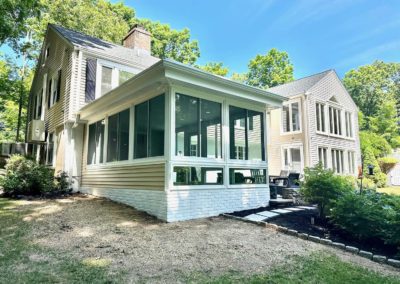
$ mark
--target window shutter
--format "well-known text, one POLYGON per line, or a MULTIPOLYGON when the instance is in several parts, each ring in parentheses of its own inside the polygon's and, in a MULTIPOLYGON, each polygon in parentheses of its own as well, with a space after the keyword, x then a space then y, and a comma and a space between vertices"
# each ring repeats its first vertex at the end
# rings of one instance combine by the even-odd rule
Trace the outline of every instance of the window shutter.
POLYGON ((61 68, 58 72, 57 88, 57 93, 56 102, 58 102, 60 98, 61 84, 61 73, 62 75, 61 71, 62 73, 61 68))
POLYGON ((96 76, 97 60, 95 59, 89 59, 88 57, 86 67, 86 79, 85 98, 85 102, 89 102, 94 100, 95 98, 96 80, 96 76))
POLYGON ((33 97, 33 119, 36 119, 36 115, 37 103, 37 99, 35 94, 33 97))
POLYGON ((51 91, 52 79, 49 79, 48 83, 47 96, 47 102, 48 110, 51 106, 51 91))

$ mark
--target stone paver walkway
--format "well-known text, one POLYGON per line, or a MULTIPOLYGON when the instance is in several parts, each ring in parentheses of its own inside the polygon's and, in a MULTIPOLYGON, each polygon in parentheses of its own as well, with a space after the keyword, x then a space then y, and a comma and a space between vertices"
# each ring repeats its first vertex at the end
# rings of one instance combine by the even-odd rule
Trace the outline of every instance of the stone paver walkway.
POLYGON ((269 210, 256 213, 245 216, 244 218, 253 221, 261 222, 259 221, 265 221, 271 218, 278 216, 282 214, 293 213, 291 212, 310 210, 314 210, 317 208, 314 206, 295 206, 293 207, 292 207, 276 209, 269 210))

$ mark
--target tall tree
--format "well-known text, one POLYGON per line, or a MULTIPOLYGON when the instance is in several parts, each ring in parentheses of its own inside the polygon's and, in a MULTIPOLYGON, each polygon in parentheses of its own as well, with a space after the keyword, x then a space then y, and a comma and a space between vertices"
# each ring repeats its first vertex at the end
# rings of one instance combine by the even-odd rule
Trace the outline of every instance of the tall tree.
POLYGON ((250 60, 248 67, 249 68, 247 83, 250 85, 261 88, 268 88, 292 81, 293 79, 293 66, 289 58, 288 53, 284 51, 280 51, 274 48, 269 50, 267 54, 263 55, 257 55, 254 59, 250 60))
POLYGON ((208 63, 207 63, 203 66, 196 66, 199 68, 210 73, 221 76, 225 76, 229 73, 229 69, 228 68, 224 66, 222 62, 210 62, 208 63))
POLYGON ((12 44, 16 44, 19 39, 25 35, 26 31, 26 19, 30 17, 39 15, 39 1, 33 0, 0 0, 0 45, 4 44, 7 41, 12 44))
POLYGON ((388 100, 395 99, 399 107, 400 105, 400 63, 386 63, 382 61, 376 61, 369 65, 362 66, 356 69, 351 70, 345 74, 343 81, 346 88, 364 115, 366 120, 368 121, 369 117, 376 115, 383 102, 388 100))
POLYGON ((163 24, 159 22, 154 22, 147 19, 137 19, 132 22, 145 27, 152 35, 152 54, 155 56, 163 59, 168 58, 187 64, 194 64, 200 56, 200 52, 197 40, 191 40, 190 30, 186 28, 181 30, 174 30, 167 24, 163 24))

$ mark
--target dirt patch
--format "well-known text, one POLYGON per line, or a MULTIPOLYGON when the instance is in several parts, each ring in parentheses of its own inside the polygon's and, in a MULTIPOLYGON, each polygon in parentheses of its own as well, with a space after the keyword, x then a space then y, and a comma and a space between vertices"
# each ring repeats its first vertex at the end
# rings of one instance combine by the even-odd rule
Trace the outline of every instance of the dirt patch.
MULTIPOLYGON (((111 273, 122 270, 126 271, 128 279, 132 282, 143 280, 174 282, 183 275, 194 273, 205 273, 209 275, 221 275, 230 272, 239 272, 245 274, 264 273, 272 267, 290 262, 290 256, 306 256, 313 252, 325 250, 334 253, 344 260, 355 263, 387 275, 400 276, 400 272, 388 266, 378 264, 354 255, 318 244, 306 241, 251 224, 220 217, 173 223, 165 223, 132 208, 100 198, 82 196, 73 196, 63 200, 33 201, 24 203, 20 208, 29 208, 30 213, 25 221, 30 222, 34 227, 31 239, 41 246, 74 256, 85 265, 109 267, 111 273)), ((33 261, 42 261, 47 259, 41 256, 31 256, 33 261)))

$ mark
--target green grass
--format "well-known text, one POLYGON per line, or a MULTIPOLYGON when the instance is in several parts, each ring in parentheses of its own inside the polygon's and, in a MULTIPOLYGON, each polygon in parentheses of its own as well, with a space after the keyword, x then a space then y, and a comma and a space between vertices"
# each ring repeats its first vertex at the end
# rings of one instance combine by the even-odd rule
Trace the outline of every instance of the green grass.
POLYGON ((20 210, 14 208, 20 206, 18 202, 0 198, 0 283, 110 283, 119 282, 119 276, 112 276, 107 274, 107 268, 103 265, 97 265, 93 262, 76 259, 67 253, 46 249, 32 243, 31 235, 32 231, 32 226, 29 222, 23 221, 23 217, 30 211, 20 210), (39 256, 39 259, 31 260, 32 255, 39 256))
POLYGON ((400 195, 400 186, 393 186, 389 187, 383 188, 378 188, 377 191, 379 192, 395 195, 400 195))
POLYGON ((249 283, 253 284, 270 283, 300 284, 301 283, 336 283, 340 284, 344 283, 348 284, 355 283, 372 284, 377 283, 400 284, 400 279, 396 279, 391 277, 385 277, 377 273, 372 272, 360 267, 341 261, 335 256, 328 253, 318 253, 306 258, 299 257, 295 258, 285 266, 275 267, 270 273, 250 276, 244 276, 236 273, 232 273, 216 278, 211 278, 205 275, 200 274, 187 276, 186 282, 191 283, 208 283, 212 284, 216 283, 220 284, 237 283, 249 283))

